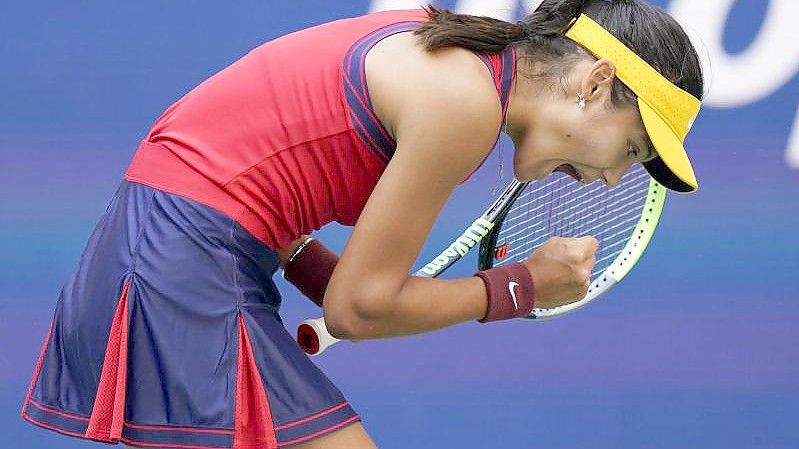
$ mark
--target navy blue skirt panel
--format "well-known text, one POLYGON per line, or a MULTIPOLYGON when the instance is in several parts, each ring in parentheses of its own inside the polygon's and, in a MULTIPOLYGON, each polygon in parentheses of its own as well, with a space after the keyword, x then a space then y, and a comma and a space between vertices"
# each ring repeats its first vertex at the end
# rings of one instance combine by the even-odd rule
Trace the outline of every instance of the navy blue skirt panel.
POLYGON ((92 235, 76 271, 64 286, 22 410, 23 417, 37 425, 69 435, 107 442, 122 441, 141 446, 216 448, 281 447, 309 440, 360 420, 341 393, 299 348, 279 317, 280 297, 272 278, 278 266, 277 255, 230 218, 202 204, 140 184, 123 182, 92 235))

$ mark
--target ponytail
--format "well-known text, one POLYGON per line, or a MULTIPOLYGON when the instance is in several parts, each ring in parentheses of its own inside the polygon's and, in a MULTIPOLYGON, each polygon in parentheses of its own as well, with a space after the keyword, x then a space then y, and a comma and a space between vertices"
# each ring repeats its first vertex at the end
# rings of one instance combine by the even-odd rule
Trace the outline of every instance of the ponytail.
POLYGON ((583 6, 588 0, 546 0, 537 10, 522 21, 512 23, 489 17, 454 13, 448 10, 430 5, 425 8, 429 18, 428 22, 421 25, 415 32, 420 39, 426 50, 431 51, 444 47, 455 46, 482 53, 499 53, 512 43, 530 41, 534 44, 542 44, 548 40, 562 37, 568 27, 579 14, 583 6))
POLYGON ((429 17, 429 21, 419 26, 415 32, 428 52, 446 47, 455 46, 482 53, 499 53, 511 43, 525 39, 525 30, 521 26, 497 19, 489 17, 459 14, 430 5, 425 8, 429 17))

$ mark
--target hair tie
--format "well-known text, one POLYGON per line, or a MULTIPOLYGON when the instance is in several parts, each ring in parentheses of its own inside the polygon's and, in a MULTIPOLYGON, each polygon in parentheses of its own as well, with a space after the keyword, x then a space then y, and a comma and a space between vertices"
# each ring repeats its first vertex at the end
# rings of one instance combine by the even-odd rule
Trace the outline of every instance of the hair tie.
POLYGON ((522 39, 526 40, 530 39, 533 35, 534 34, 532 28, 526 22, 522 21, 517 21, 516 24, 520 29, 522 37, 522 39))

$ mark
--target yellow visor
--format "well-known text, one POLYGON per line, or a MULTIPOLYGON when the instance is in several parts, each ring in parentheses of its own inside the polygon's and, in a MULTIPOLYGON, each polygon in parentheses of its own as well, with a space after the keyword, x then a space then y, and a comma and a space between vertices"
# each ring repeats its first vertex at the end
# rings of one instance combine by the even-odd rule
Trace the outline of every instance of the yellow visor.
POLYGON ((699 112, 701 104, 700 100, 672 83, 609 32, 586 15, 582 14, 573 23, 565 35, 589 51, 597 58, 607 58, 615 63, 617 77, 636 94, 643 123, 658 155, 655 160, 643 164, 655 179, 669 189, 681 192, 692 192, 698 188, 698 183, 684 147, 685 138, 699 112))

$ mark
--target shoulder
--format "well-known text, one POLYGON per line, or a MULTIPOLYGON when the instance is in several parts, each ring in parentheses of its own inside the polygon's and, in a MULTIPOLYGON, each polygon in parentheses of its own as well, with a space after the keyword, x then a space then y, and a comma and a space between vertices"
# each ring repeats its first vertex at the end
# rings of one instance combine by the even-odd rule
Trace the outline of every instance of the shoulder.
POLYGON ((369 92, 376 112, 386 127, 393 133, 404 123, 417 123, 422 119, 434 126, 445 126, 468 129, 470 133, 487 133, 486 137, 493 143, 501 125, 502 117, 500 100, 490 72, 484 63, 471 51, 455 47, 429 52, 419 45, 412 33, 403 33, 387 38, 374 46, 367 57, 367 75, 369 92))

